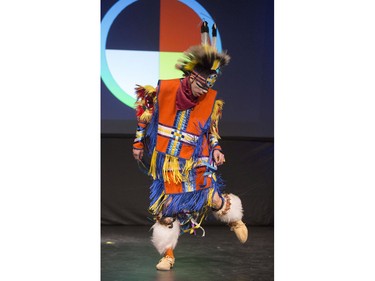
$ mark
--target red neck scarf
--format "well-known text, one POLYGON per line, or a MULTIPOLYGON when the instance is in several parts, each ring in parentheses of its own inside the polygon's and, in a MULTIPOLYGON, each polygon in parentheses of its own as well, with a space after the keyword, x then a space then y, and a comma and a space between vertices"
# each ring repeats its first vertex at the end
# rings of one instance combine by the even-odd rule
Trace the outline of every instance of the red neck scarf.
POLYGON ((189 77, 184 77, 186 78, 182 79, 179 87, 177 91, 176 100, 177 111, 178 110, 185 110, 189 109, 193 107, 197 104, 198 100, 198 98, 193 95, 189 81, 189 77))

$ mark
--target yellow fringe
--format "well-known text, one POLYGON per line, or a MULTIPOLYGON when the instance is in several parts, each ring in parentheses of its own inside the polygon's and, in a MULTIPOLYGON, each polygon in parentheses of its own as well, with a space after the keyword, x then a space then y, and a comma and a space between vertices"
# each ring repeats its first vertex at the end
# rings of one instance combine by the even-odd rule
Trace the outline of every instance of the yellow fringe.
POLYGON ((152 117, 152 112, 151 114, 150 110, 146 109, 139 118, 139 120, 144 122, 148 123, 150 122, 152 117))
POLYGON ((217 178, 215 173, 213 173, 212 176, 212 177, 216 183, 217 179, 217 178))
POLYGON ((213 202, 214 188, 211 187, 209 190, 209 192, 207 196, 207 206, 212 207, 213 207, 213 202))
MULTIPOLYGON (((190 171, 194 168, 194 162, 192 158, 188 159, 185 164, 181 173, 179 160, 177 157, 166 154, 165 157, 162 169, 164 182, 170 183, 172 179, 174 183, 179 183, 183 181, 186 181, 190 171)), ((158 153, 155 148, 152 155, 149 171, 148 174, 151 175, 154 180, 157 178, 156 167, 158 153)))
POLYGON ((162 193, 158 199, 157 199, 153 205, 149 207, 149 211, 150 210, 152 214, 157 214, 161 212, 163 207, 164 207, 164 204, 167 200, 169 196, 170 195, 166 195, 163 191, 162 193))
POLYGON ((218 122, 222 115, 222 111, 224 103, 224 101, 222 100, 216 100, 215 102, 213 111, 211 115, 211 121, 212 119, 211 126, 211 130, 210 130, 212 134, 213 135, 218 139, 220 139, 221 138, 218 131, 218 122))
POLYGON ((165 158, 162 171, 163 171, 163 175, 164 181, 170 183, 170 176, 171 174, 174 183, 178 183, 182 182, 182 175, 180 171, 179 163, 178 158, 170 155, 165 155, 165 158))
POLYGON ((191 158, 187 160, 186 161, 185 165, 183 169, 183 173, 186 177, 186 179, 184 177, 184 181, 185 180, 187 180, 189 172, 192 170, 194 163, 193 159, 191 158))
POLYGON ((221 117, 221 112, 223 108, 224 102, 223 100, 216 100, 215 102, 213 111, 211 115, 211 119, 215 121, 218 121, 221 117))
POLYGON ((154 180, 155 180, 157 176, 156 171, 156 161, 158 152, 154 149, 151 160, 149 172, 148 174, 151 175, 154 180))

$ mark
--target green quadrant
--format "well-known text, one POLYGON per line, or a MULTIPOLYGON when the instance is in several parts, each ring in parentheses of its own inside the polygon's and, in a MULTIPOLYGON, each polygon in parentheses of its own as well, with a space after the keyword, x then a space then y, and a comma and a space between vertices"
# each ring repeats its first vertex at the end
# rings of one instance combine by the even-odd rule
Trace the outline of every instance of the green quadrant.
POLYGON ((160 52, 159 55, 160 55, 159 70, 159 75, 160 79, 166 79, 181 78, 183 74, 183 72, 179 70, 176 69, 175 66, 178 60, 183 57, 183 52, 160 52))

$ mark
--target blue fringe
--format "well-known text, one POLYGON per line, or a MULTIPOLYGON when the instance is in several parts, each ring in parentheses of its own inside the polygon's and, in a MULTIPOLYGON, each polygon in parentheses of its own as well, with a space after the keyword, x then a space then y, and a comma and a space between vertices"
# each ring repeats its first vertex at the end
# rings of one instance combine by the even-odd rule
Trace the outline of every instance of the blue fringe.
POLYGON ((159 198, 164 190, 164 185, 163 180, 155 180, 150 187, 150 206, 152 206, 159 198))
POLYGON ((153 152, 156 145, 157 134, 158 128, 158 106, 157 102, 154 106, 154 110, 152 118, 148 126, 146 133, 146 137, 148 137, 148 153, 151 158, 153 152))
POLYGON ((196 144, 196 146, 192 156, 194 161, 195 160, 198 159, 199 155, 200 157, 202 152, 202 147, 204 136, 205 134, 208 138, 208 133, 210 126, 211 122, 211 118, 209 118, 204 126, 201 125, 201 123, 199 123, 200 131, 200 135, 196 144))
POLYGON ((197 191, 185 193, 175 194, 170 194, 168 198, 172 198, 170 203, 163 211, 163 215, 168 216, 172 216, 184 211, 184 210, 188 210, 194 212, 198 212, 206 205, 209 189, 205 189, 197 191))
POLYGON ((224 180, 222 179, 221 175, 220 175, 217 173, 215 173, 216 177, 216 181, 212 180, 213 187, 214 187, 216 191, 218 191, 219 194, 222 194, 224 190, 225 186, 224 180))
POLYGON ((165 159, 165 154, 158 152, 156 162, 156 174, 157 178, 161 179, 163 178, 162 173, 162 169, 165 159))
MULTIPOLYGON (((191 192, 182 193, 176 194, 168 194, 169 198, 172 198, 169 204, 163 211, 163 216, 171 216, 188 211, 193 212, 201 212, 207 203, 207 198, 210 188, 207 188, 202 190, 191 192)), ((150 188, 150 206, 152 206, 160 197, 164 191, 164 183, 162 179, 156 179, 152 184, 150 188)), ((216 174, 217 181, 212 180, 212 188, 214 188, 214 192, 219 192, 217 193, 222 194, 224 183, 221 177, 216 174)))
MULTIPOLYGON (((207 197, 209 192, 209 188, 193 192, 182 193, 176 194, 169 194, 168 196, 172 199, 168 206, 163 211, 163 216, 174 216, 179 213, 186 211, 196 212, 200 212, 207 203, 207 197)), ((159 199, 162 194, 164 190, 164 185, 163 180, 155 180, 152 184, 150 188, 150 207, 159 199)), ((213 188, 218 191, 214 185, 213 188)))

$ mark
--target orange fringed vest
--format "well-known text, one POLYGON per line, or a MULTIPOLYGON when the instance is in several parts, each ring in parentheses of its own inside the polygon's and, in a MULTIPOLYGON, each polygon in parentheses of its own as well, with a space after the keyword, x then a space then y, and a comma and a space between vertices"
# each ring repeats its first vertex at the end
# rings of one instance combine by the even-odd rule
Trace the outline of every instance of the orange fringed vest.
POLYGON ((211 177, 204 178, 204 174, 206 170, 205 162, 208 162, 209 152, 209 142, 207 138, 207 134, 209 126, 209 119, 213 110, 216 96, 216 91, 211 89, 203 96, 200 97, 197 104, 194 108, 188 110, 180 111, 176 110, 176 94, 181 81, 178 79, 160 81, 158 94, 157 98, 158 102, 158 124, 155 150, 152 157, 150 172, 154 179, 158 179, 164 181, 164 189, 166 194, 173 194, 198 191, 212 186, 211 177), (194 179, 191 178, 191 169, 194 169, 194 179))

